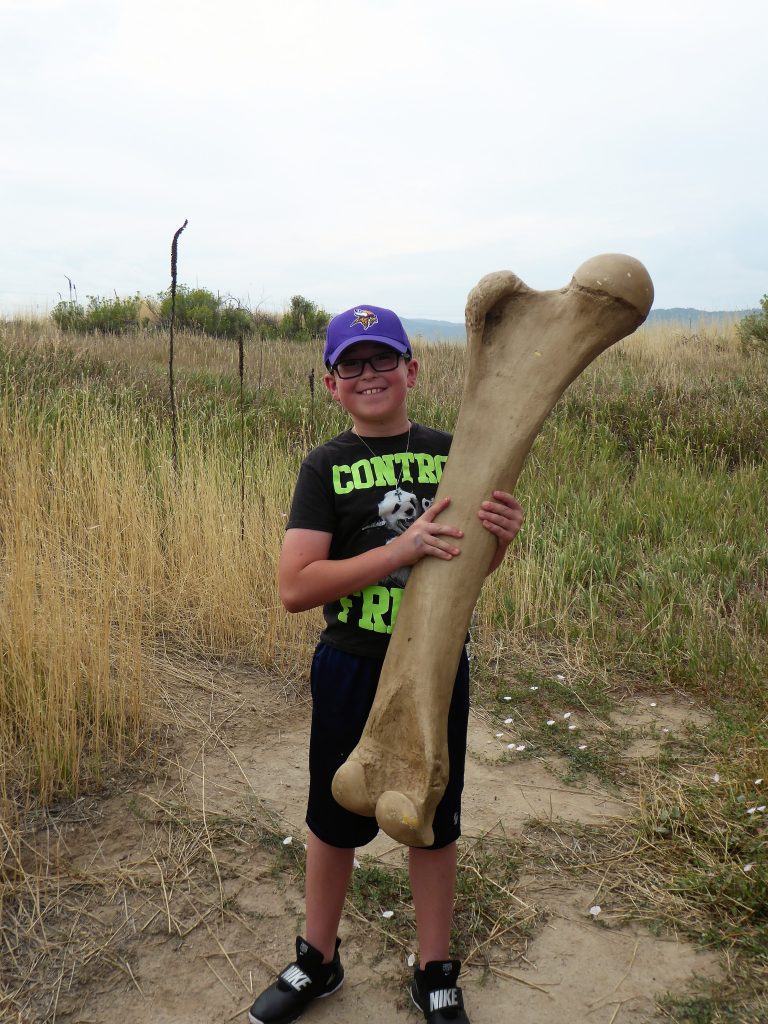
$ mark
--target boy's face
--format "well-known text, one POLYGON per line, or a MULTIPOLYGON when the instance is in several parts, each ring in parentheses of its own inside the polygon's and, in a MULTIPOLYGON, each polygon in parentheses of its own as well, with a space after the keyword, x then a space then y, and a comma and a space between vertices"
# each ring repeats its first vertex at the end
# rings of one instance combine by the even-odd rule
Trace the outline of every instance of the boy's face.
MULTIPOLYGON (((366 427, 390 429, 394 432, 399 432, 403 429, 403 419, 407 420, 406 403, 408 390, 415 385, 418 371, 418 363, 414 358, 407 362, 402 356, 393 370, 376 372, 369 363, 364 364, 361 376, 345 380, 334 373, 325 373, 324 382, 330 393, 352 417, 355 427, 361 431, 366 427)), ((343 359, 366 358, 384 352, 392 352, 391 348, 379 342, 357 342, 343 352, 343 359)))

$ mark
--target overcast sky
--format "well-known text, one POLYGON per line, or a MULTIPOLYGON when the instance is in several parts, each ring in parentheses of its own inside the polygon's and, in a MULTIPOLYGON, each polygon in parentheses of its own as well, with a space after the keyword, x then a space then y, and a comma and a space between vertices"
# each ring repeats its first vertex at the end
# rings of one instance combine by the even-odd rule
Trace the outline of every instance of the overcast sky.
POLYGON ((179 279, 277 310, 299 292, 334 312, 360 302, 391 306, 404 316, 461 321, 468 290, 488 271, 510 268, 534 288, 561 288, 582 261, 600 252, 623 251, 643 260, 655 281, 657 307, 741 308, 755 305, 768 288, 768 4, 763 0, 648 0, 628 4, 617 0, 269 0, 0 0, 0 310, 50 306, 68 293, 67 274, 80 296, 158 292, 169 286, 172 233, 188 217, 179 252, 179 279))

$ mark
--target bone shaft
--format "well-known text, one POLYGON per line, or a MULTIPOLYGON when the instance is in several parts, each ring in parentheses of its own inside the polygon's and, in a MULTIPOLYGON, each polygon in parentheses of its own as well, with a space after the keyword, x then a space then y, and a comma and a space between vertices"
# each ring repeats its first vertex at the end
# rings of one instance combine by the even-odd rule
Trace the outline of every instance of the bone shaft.
MULTIPOLYGON (((437 694, 445 694, 446 679, 455 675, 468 624, 496 547, 496 538, 480 525, 477 515, 480 498, 467 502, 458 502, 449 506, 441 518, 464 529, 465 536, 460 542, 461 554, 450 562, 426 557, 412 571, 398 613, 398 621, 402 619, 405 629, 394 631, 385 663, 391 665, 391 671, 383 672, 379 684, 381 701, 387 688, 398 689, 402 682, 396 665, 415 663, 429 667, 418 679, 417 707, 426 709, 425 721, 431 721, 437 694)), ((472 477, 455 482, 465 494, 488 496, 497 488, 512 490, 533 438, 526 438, 524 443, 519 443, 511 459, 474 459, 472 477)), ((451 497, 455 493, 449 472, 450 458, 440 490, 451 497)), ((459 451, 461 464, 468 464, 459 451)))
MULTIPOLYGON (((405 590, 379 683, 377 703, 387 705, 403 692, 400 665, 417 664, 425 668, 416 681, 415 707, 427 709, 420 717, 428 731, 439 718, 433 710, 450 698, 450 683, 456 671, 466 631, 497 541, 479 522, 477 514, 481 501, 490 497, 494 489, 513 491, 526 458, 545 419, 572 380, 605 348, 637 324, 637 312, 597 300, 590 293, 569 296, 568 305, 556 292, 513 296, 517 311, 514 331, 485 331, 482 341, 474 338, 468 374, 453 444, 436 497, 451 496, 451 504, 439 518, 463 530, 460 555, 449 562, 427 557, 414 567, 405 590), (572 321, 570 344, 564 352, 562 343, 563 319, 572 321)), ((375 709, 367 727, 376 728, 375 709)))

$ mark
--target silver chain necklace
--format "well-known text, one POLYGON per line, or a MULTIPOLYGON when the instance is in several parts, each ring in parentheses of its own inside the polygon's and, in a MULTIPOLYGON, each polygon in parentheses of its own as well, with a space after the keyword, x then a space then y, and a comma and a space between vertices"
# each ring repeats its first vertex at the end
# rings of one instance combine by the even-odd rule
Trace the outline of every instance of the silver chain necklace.
MULTIPOLYGON (((378 456, 377 455, 353 425, 351 431, 361 442, 374 458, 378 456)), ((395 487, 395 491, 400 491, 400 485, 404 470, 406 460, 404 458, 400 466, 400 470, 395 487)), ((406 457, 410 451, 410 445, 412 424, 409 420, 409 425, 405 453, 406 457)))

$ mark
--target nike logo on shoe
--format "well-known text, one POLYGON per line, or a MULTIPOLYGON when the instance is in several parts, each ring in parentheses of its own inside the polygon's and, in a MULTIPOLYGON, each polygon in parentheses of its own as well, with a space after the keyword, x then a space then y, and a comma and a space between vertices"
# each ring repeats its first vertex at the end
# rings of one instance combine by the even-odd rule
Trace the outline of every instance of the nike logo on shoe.
POLYGON ((456 1007, 459 1005, 457 988, 444 989, 434 990, 429 993, 429 1013, 442 1009, 450 1007, 456 1007))
POLYGON ((297 965, 292 965, 284 971, 280 977, 283 980, 297 991, 298 991, 311 984, 311 980, 297 965))

